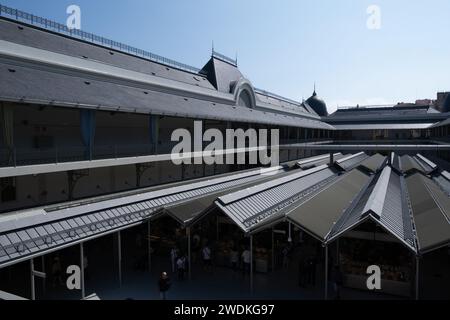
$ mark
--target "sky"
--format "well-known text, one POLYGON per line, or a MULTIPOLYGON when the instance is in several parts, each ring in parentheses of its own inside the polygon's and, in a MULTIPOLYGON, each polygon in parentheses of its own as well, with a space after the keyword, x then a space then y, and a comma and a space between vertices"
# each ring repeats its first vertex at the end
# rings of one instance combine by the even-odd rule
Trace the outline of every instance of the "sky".
POLYGON ((200 68, 207 62, 211 54, 212 42, 217 51, 234 58, 237 54, 239 69, 256 87, 296 100, 307 99, 312 93, 315 82, 318 95, 326 101, 330 113, 338 106, 384 104, 413 101, 424 98, 435 98, 437 91, 450 90, 450 43, 449 39, 450 23, 450 0, 369 0, 141 0, 116 1, 106 0, 42 0, 38 1, 22 0, 0 0, 1 4, 65 23, 68 17, 66 10, 69 5, 78 5, 81 10, 81 29, 155 53, 200 68), (374 5, 380 10, 368 12, 368 8, 374 5))

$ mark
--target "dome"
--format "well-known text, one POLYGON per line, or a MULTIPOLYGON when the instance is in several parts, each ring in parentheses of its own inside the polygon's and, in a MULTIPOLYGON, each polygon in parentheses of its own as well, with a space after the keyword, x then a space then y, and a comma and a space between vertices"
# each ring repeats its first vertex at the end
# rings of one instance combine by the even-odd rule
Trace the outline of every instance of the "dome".
POLYGON ((327 107, 325 102, 319 98, 318 97, 315 91, 314 90, 313 95, 305 102, 320 116, 328 116, 327 107))

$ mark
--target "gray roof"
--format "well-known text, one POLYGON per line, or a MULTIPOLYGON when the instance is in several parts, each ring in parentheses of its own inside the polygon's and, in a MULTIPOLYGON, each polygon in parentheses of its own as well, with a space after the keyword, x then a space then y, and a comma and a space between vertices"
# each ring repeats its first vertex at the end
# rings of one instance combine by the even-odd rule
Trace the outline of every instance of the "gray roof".
POLYGON ((87 60, 95 61, 151 75, 155 74, 159 77, 173 80, 210 89, 214 89, 211 83, 203 76, 171 67, 152 61, 129 54, 98 45, 50 32, 31 26, 24 26, 22 23, 23 29, 18 28, 18 23, 11 21, 0 19, 0 40, 10 41, 19 44, 79 58, 83 58, 87 60))
POLYGON ((216 206, 236 223, 240 228, 246 232, 254 230, 271 221, 275 218, 284 218, 284 215, 280 215, 282 209, 294 202, 307 197, 337 177, 336 171, 326 166, 323 166, 305 171, 297 172, 290 175, 224 196, 219 198, 216 202, 216 206))
POLYGON ((428 179, 421 174, 417 172, 406 178, 408 193, 415 224, 417 236, 418 246, 421 252, 427 252, 450 243, 450 198, 442 192, 432 180, 428 179))
POLYGON ((369 219, 374 221, 402 242, 413 251, 416 252, 415 238, 412 222, 401 181, 403 178, 394 171, 387 165, 378 177, 372 181, 364 194, 355 206, 346 212, 336 224, 333 229, 328 240, 331 241, 344 232, 369 219))
POLYGON ((231 181, 226 187, 218 191, 211 193, 199 195, 199 196, 187 199, 181 202, 177 202, 174 204, 169 204, 164 207, 165 212, 184 226, 186 226, 195 222, 202 216, 212 209, 215 201, 220 197, 244 189, 246 189, 273 179, 274 178, 273 173, 276 173, 276 177, 281 177, 292 174, 292 172, 282 170, 280 171, 276 171, 268 175, 263 174, 251 176, 248 179, 236 180, 231 181))
POLYGON ((338 167, 345 171, 349 171, 361 164, 361 163, 369 158, 369 157, 366 153, 362 152, 355 154, 336 160, 335 163, 338 167))
POLYGON ((445 120, 444 120, 433 125, 431 128, 434 128, 444 126, 450 125, 450 118, 449 118, 445 120))
POLYGON ((343 175, 338 179, 334 181, 316 194, 310 199, 300 204, 296 203, 285 209, 287 219, 322 241, 325 240, 335 224, 346 210, 361 192, 367 188, 370 181, 370 176, 357 169, 343 175))
POLYGON ((75 206, 51 210, 39 209, 15 215, 6 215, 1 217, 0 230, 0 266, 13 263, 45 251, 53 250, 62 246, 70 245, 141 223, 144 220, 155 217, 164 207, 223 190, 234 187, 238 184, 244 184, 264 176, 270 171, 275 173, 284 171, 277 167, 269 169, 248 171, 226 175, 208 180, 202 179, 198 182, 193 181, 155 188, 149 192, 75 206))
POLYGON ((442 171, 437 175, 433 176, 433 180, 440 186, 444 193, 446 193, 449 197, 450 195, 450 173, 446 171, 442 171))
POLYGON ((401 156, 400 160, 401 164, 400 168, 403 173, 408 174, 413 172, 418 171, 424 174, 430 174, 437 169, 437 165, 432 162, 423 156, 419 154, 414 156, 406 155, 401 156))
POLYGON ((419 123, 363 123, 339 124, 332 124, 338 130, 383 130, 387 129, 396 130, 406 130, 423 129, 427 129, 434 125, 436 122, 428 123, 424 123, 423 122, 419 123))
POLYGON ((223 104, 185 96, 150 90, 130 82, 126 85, 103 80, 51 72, 34 68, 0 63, 0 71, 4 76, 0 77, 0 99, 11 101, 45 104, 54 106, 91 108, 109 111, 120 111, 194 118, 256 123, 292 126, 297 127, 332 129, 332 127, 319 121, 294 116, 290 116, 256 110, 239 106, 223 104), (8 69, 14 69, 14 73, 8 72, 8 69))
MULTIPOLYGON (((328 154, 324 154, 326 155, 321 155, 304 159, 300 160, 301 161, 296 162, 297 166, 304 170, 323 165, 329 163, 330 159, 330 155, 328 154)), ((333 155, 333 159, 336 160, 340 159, 344 157, 346 157, 341 153, 334 153, 333 155)))
MULTIPOLYGON (((8 44, 16 44, 16 50, 21 47, 33 52, 30 56, 38 58, 42 52, 46 56, 51 56, 50 63, 65 61, 69 61, 70 67, 78 67, 83 64, 109 70, 104 74, 115 75, 120 68, 119 75, 128 74, 133 71, 135 80, 141 79, 143 74, 153 80, 157 86, 164 85, 184 90, 184 96, 190 97, 194 93, 200 93, 207 96, 206 100, 219 103, 232 102, 231 86, 243 77, 237 67, 213 56, 203 70, 193 71, 192 67, 137 49, 113 41, 107 40, 112 46, 107 48, 96 41, 92 42, 92 38, 101 39, 93 34, 89 37, 83 36, 83 40, 71 37, 68 32, 62 35, 57 32, 50 32, 32 25, 6 20, 0 17, 0 39, 3 48, 8 44), (157 56, 157 60, 150 59, 157 56)), ((259 95, 256 104, 257 109, 289 116, 298 116, 317 120, 321 120, 315 113, 311 113, 306 109, 293 106, 290 100, 272 94, 269 103, 259 95)), ((152 90, 151 86, 144 89, 152 90)), ((127 111, 123 108, 118 111, 127 111)), ((52 31, 58 31, 52 27, 52 31)), ((166 87, 165 92, 169 92, 166 87)))
POLYGON ((368 158, 360 163, 359 166, 364 168, 368 170, 372 173, 375 173, 382 169, 387 160, 387 157, 379 154, 376 154, 368 158))

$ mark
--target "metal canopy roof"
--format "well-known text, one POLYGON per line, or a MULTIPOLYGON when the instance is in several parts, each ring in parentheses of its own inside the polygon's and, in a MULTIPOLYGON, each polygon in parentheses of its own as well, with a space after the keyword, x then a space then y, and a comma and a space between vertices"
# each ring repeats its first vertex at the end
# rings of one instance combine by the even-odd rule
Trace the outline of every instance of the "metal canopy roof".
POLYGON ((251 232, 276 217, 284 218, 284 214, 280 215, 282 209, 287 206, 295 202, 306 198, 338 177, 335 170, 326 166, 321 167, 303 171, 299 174, 297 173, 269 182, 219 198, 215 203, 217 207, 229 217, 245 232, 251 232))
POLYGON ((387 160, 387 157, 379 154, 376 154, 363 161, 358 165, 368 170, 372 173, 375 173, 382 169, 387 160))
POLYGON ((269 171, 284 172, 279 166, 270 169, 250 171, 197 182, 190 182, 172 187, 165 187, 146 193, 108 200, 46 212, 43 208, 33 214, 15 215, 2 217, 2 221, 0 225, 0 267, 16 263, 32 256, 37 255, 81 242, 142 223, 142 221, 154 217, 166 206, 230 188, 240 184, 244 184, 261 177, 269 171))
POLYGON ((402 173, 408 174, 413 172, 418 171, 424 174, 430 174, 436 170, 437 170, 437 165, 432 162, 423 156, 419 154, 415 156, 403 155, 400 159, 401 164, 400 168, 402 173))
POLYGON ((450 243, 450 199, 430 180, 419 173, 416 173, 406 178, 406 182, 417 234, 418 247, 421 252, 427 252, 450 243))
MULTIPOLYGON (((267 174, 261 174, 256 176, 252 176, 252 179, 248 179, 240 181, 234 181, 230 187, 221 191, 199 196, 171 205, 170 204, 164 207, 164 211, 184 226, 194 223, 198 219, 212 209, 216 200, 222 196, 263 183, 274 178, 273 174, 265 175, 267 174)), ((286 171, 275 172, 277 177, 282 177, 288 175, 292 175, 292 172, 286 171)))
MULTIPOLYGON (((322 155, 305 159, 302 160, 297 162, 296 165, 300 167, 300 168, 304 170, 323 165, 327 164, 330 160, 330 155, 328 154, 324 154, 326 155, 322 155)), ((345 156, 341 153, 334 153, 333 156, 333 160, 338 160, 344 157, 345 156)))
POLYGON ((405 196, 402 181, 403 178, 396 173, 387 165, 378 177, 372 180, 370 185, 354 207, 347 211, 335 225, 327 241, 332 241, 345 232, 368 220, 372 220, 379 225, 405 245, 411 250, 416 252, 415 240, 412 222, 405 196))
POLYGON ((371 178, 366 174, 356 168, 350 172, 345 174, 319 192, 306 202, 298 204, 294 204, 285 210, 287 219, 296 225, 300 227, 322 241, 326 239, 331 230, 334 225, 359 194, 367 188, 371 178))
POLYGON ((355 154, 349 156, 335 161, 335 164, 340 168, 345 171, 349 171, 356 167, 362 162, 369 158, 369 157, 366 153, 362 152, 355 154))

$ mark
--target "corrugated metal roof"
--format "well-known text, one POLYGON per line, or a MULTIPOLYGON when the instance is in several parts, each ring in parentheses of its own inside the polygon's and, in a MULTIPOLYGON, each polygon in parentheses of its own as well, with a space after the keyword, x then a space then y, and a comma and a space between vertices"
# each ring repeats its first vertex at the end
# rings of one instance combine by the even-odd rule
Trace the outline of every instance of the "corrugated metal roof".
POLYGON ((433 180, 440 186, 444 193, 446 193, 449 197, 450 195, 450 173, 447 172, 447 171, 443 171, 437 175, 433 177, 433 180))
MULTIPOLYGON (((165 206, 225 190, 234 187, 238 184, 244 184, 264 176, 267 170, 254 170, 249 172, 241 173, 199 182, 190 182, 174 187, 164 188, 143 194, 135 195, 86 205, 47 212, 32 216, 25 216, 21 221, 10 215, 9 221, 2 221, 0 228, 0 267, 14 260, 21 259, 40 252, 79 242, 91 237, 99 236, 118 229, 128 227, 153 217, 165 206)), ((280 168, 272 168, 276 170, 280 168)))
POLYGON ((287 219, 307 231, 321 240, 324 241, 334 226, 339 220, 347 208, 351 205, 355 198, 367 188, 371 179, 368 175, 357 169, 355 169, 334 181, 307 201, 299 205, 295 204, 291 207, 285 210, 287 219))
POLYGON ((406 200, 401 181, 403 178, 394 171, 387 165, 380 174, 375 178, 373 178, 365 192, 358 200, 356 204, 344 213, 340 220, 334 226, 327 241, 329 242, 334 240, 345 232, 370 219, 382 227, 389 233, 406 245, 411 250, 416 252, 415 239, 412 220, 406 200))
POLYGON ((345 171, 350 171, 359 165, 360 163, 369 158, 369 157, 366 153, 362 152, 355 154, 349 156, 335 161, 335 164, 340 168, 345 171))
POLYGON ((336 171, 326 166, 305 171, 300 174, 297 173, 266 183, 219 198, 216 202, 216 206, 227 215, 243 230, 247 232, 257 228, 268 220, 274 216, 280 216, 280 211, 285 207, 304 198, 323 187, 337 177, 336 171))
POLYGON ((419 173, 416 173, 406 178, 406 182, 418 239, 418 245, 421 252, 426 252, 434 249, 440 246, 450 243, 450 225, 449 221, 450 205, 449 198, 442 193, 432 181, 423 176, 419 173))
POLYGON ((269 175, 262 174, 257 176, 252 176, 251 179, 233 181, 233 184, 223 190, 205 195, 201 195, 197 197, 187 199, 179 203, 165 206, 164 210, 171 216, 183 225, 191 224, 213 207, 215 201, 220 197, 224 195, 233 193, 243 189, 249 188, 256 185, 261 184, 272 179, 288 175, 292 175, 292 172, 288 171, 286 172, 280 171, 274 176, 273 174, 269 175))
POLYGON ((387 158, 388 157, 378 154, 376 154, 363 161, 358 165, 368 170, 373 173, 375 173, 382 169, 382 168, 386 162, 387 158))
MULTIPOLYGON (((300 168, 304 170, 323 165, 329 163, 330 158, 330 154, 327 154, 323 155, 306 158, 301 160, 296 163, 300 168)), ((334 160, 338 160, 344 157, 345 156, 341 153, 335 153, 334 152, 333 157, 334 160)))

